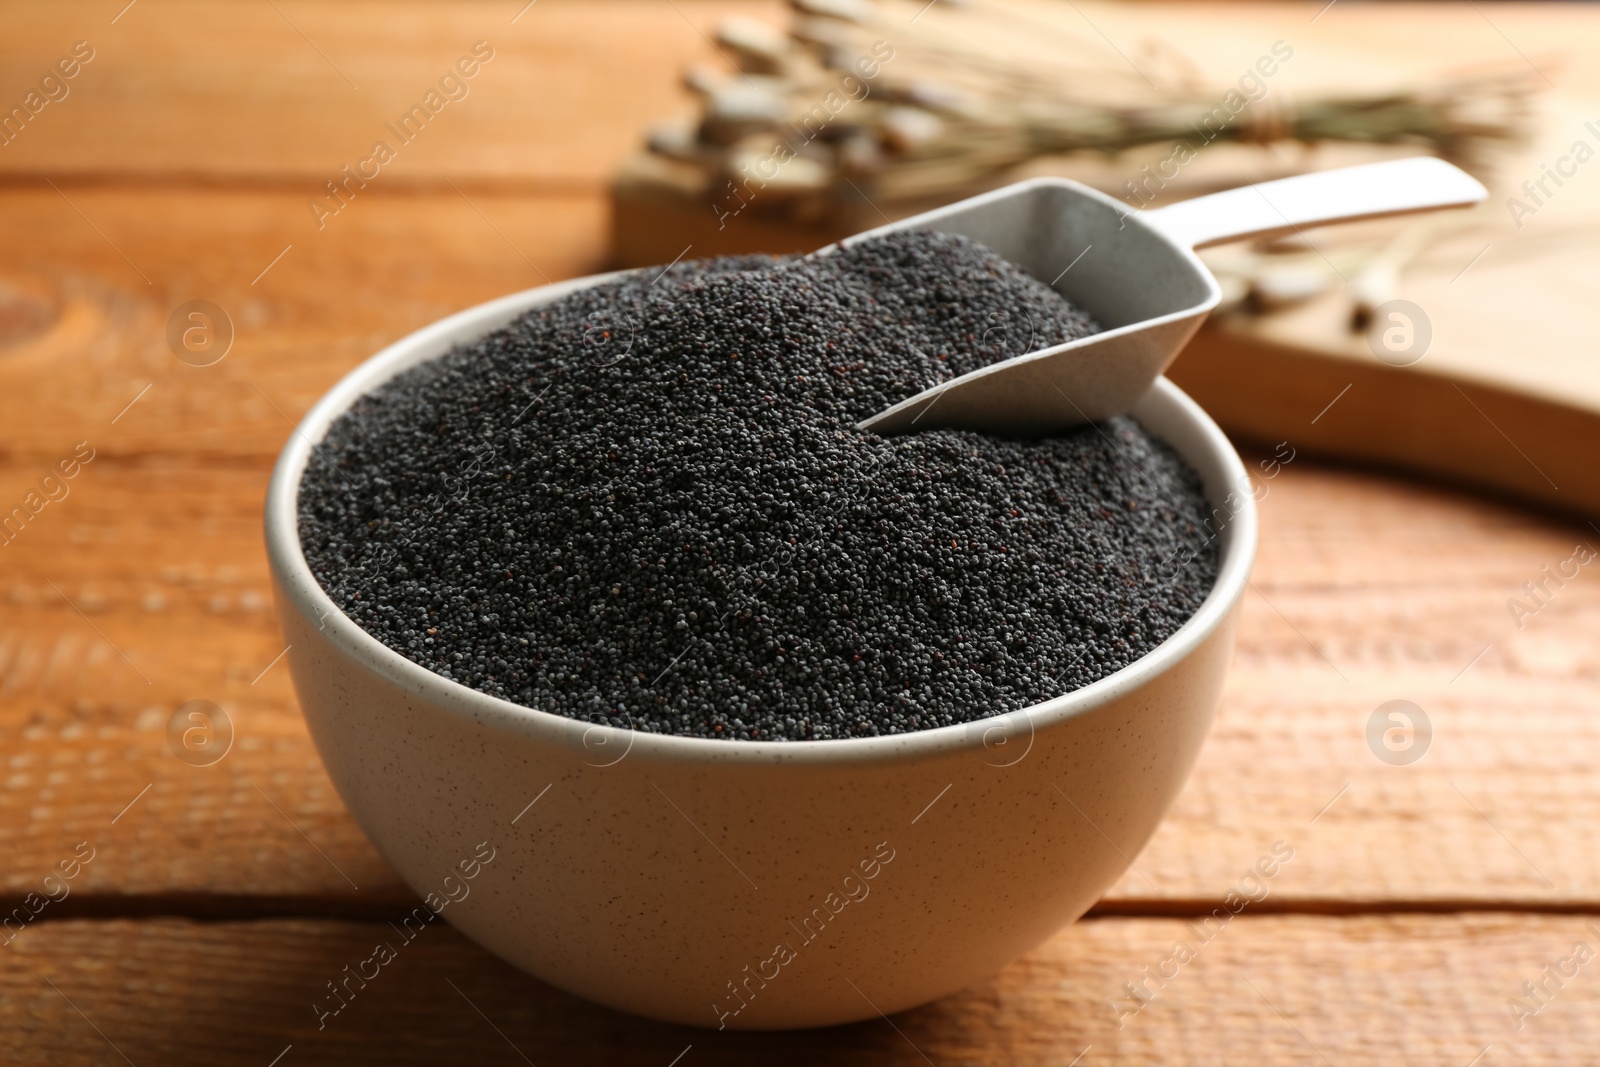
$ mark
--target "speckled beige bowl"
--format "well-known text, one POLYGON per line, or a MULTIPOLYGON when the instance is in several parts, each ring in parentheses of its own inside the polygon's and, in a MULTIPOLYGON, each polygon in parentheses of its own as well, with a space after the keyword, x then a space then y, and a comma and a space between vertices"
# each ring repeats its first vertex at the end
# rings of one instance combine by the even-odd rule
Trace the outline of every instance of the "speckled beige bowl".
POLYGON ((508 297, 453 316, 392 345, 347 376, 308 415, 277 463, 266 506, 266 537, 294 681, 315 743, 343 800, 386 859, 445 919, 489 950, 553 985, 616 1008, 691 1025, 738 1028, 808 1027, 852 1021, 917 1006, 987 978, 1080 915, 1123 875, 1183 784, 1210 724, 1232 648, 1236 611, 1256 549, 1256 516, 1246 473, 1225 436, 1191 400, 1162 378, 1135 408, 1137 418, 1177 448, 1201 474, 1216 512, 1223 563, 1218 583, 1194 618, 1139 662, 1076 693, 981 723, 882 738, 799 743, 718 742, 595 727, 484 695, 416 666, 372 638, 335 607, 308 569, 297 538, 296 495, 313 442, 361 395, 401 371, 595 279, 582 279, 508 297))

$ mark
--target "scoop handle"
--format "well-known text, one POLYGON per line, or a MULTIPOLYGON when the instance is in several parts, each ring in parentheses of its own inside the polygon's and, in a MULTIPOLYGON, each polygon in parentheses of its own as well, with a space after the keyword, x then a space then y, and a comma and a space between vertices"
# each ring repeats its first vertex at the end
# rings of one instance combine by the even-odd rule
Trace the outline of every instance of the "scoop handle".
POLYGON ((1417 157, 1312 173, 1245 186, 1142 212, 1141 217, 1178 243, 1194 249, 1243 239, 1287 235, 1308 227, 1477 204, 1488 196, 1484 185, 1450 163, 1434 157, 1417 157))

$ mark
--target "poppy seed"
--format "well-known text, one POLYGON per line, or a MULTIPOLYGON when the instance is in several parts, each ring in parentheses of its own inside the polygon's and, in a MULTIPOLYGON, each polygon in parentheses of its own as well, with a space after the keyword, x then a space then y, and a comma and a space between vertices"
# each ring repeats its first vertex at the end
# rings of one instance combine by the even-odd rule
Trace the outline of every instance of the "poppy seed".
POLYGON ((633 274, 530 310, 508 325, 390 379, 336 420, 304 471, 299 500, 300 541, 314 574, 338 606, 383 644, 428 669, 485 693, 572 718, 655 732, 728 740, 824 740, 930 729, 1014 711, 1097 681, 1148 653, 1193 614, 1214 584, 1218 557, 1198 476, 1167 446, 1126 416, 1027 442, 945 429, 886 439, 853 428, 858 421, 926 387, 1004 358, 1095 332, 1094 322, 1050 288, 966 238, 906 232, 807 258, 728 257, 633 274))

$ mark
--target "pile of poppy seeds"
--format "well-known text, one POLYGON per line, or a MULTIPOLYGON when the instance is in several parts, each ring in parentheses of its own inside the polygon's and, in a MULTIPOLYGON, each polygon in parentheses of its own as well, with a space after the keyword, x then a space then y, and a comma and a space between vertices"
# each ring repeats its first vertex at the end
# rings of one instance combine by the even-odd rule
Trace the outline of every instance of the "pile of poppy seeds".
POLYGON ((388 381, 336 420, 305 471, 299 496, 299 536, 313 572, 338 606, 378 640, 423 667, 482 692, 572 718, 651 732, 720 739, 815 740, 899 733, 962 723, 1027 707, 1101 679, 1152 650, 1195 612, 1215 581, 1218 558, 1198 477, 1172 450, 1127 416, 1033 441, 938 429, 888 439, 853 428, 858 421, 931 385, 1007 357, 1096 332, 1094 322, 1047 286, 965 238, 913 232, 862 242, 817 258, 724 258, 638 273, 566 296, 388 381))

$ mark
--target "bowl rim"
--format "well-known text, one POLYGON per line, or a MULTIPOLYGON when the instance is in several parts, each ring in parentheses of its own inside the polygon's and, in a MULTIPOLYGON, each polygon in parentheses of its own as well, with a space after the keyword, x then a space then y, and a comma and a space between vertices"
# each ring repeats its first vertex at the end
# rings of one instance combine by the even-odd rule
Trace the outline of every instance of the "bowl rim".
MULTIPOLYGON (((1153 403, 1170 407, 1199 448, 1174 447, 1194 468, 1221 471, 1222 479, 1205 478, 1205 494, 1214 514, 1226 507, 1226 521, 1217 533, 1221 555, 1217 580, 1197 611, 1164 641, 1132 663, 1087 686, 1025 708, 969 722, 900 734, 812 741, 717 740, 592 724, 486 694, 437 674, 381 643, 341 610, 317 581, 302 551, 298 533, 298 494, 303 470, 331 424, 357 400, 397 374, 508 323, 525 311, 626 272, 611 272, 532 288, 465 309, 393 342, 352 369, 313 405, 289 436, 274 467, 265 500, 264 535, 280 613, 294 610, 310 632, 360 669, 373 672, 390 685, 447 712, 532 741, 557 744, 599 757, 588 765, 605 768, 625 758, 696 764, 845 764, 906 762, 953 750, 983 750, 1025 735, 1030 749, 1035 732, 1083 715, 1138 689, 1187 658, 1223 624, 1241 598, 1254 561, 1258 531, 1255 497, 1247 470, 1228 438, 1200 406, 1165 377, 1158 378, 1134 409, 1153 403)), ((286 650, 293 673, 298 659, 292 647, 286 650)))

